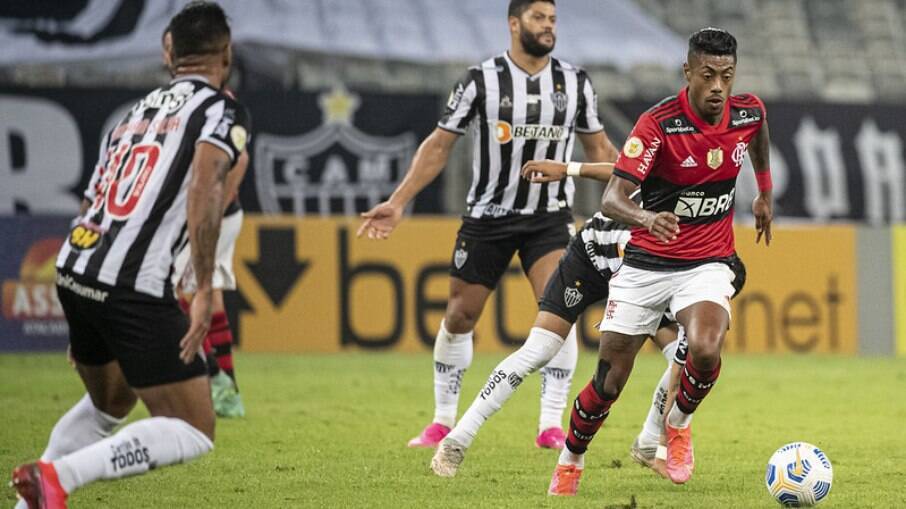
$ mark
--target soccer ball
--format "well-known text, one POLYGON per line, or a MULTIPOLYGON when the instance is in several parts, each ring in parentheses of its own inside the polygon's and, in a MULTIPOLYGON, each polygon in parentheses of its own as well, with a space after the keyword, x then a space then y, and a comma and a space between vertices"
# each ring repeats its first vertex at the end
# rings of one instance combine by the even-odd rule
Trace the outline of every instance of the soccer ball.
POLYGON ((833 475, 832 466, 825 453, 815 446, 804 442, 795 442, 783 446, 772 455, 768 463, 765 478, 768 491, 781 505, 795 507, 816 505, 827 496, 831 488, 833 475))

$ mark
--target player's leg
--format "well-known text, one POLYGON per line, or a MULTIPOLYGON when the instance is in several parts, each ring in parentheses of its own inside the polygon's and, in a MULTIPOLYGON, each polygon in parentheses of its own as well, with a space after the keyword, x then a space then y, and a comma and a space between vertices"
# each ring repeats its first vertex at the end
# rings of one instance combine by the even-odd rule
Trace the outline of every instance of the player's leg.
MULTIPOLYGON (((53 500, 52 507, 63 506, 68 493, 95 480, 112 479, 145 472, 150 469, 189 460, 208 452, 212 447, 214 417, 204 363, 198 356, 188 366, 179 359, 179 342, 187 329, 187 322, 175 302, 149 298, 134 293, 123 296, 111 290, 104 306, 96 304, 93 309, 82 309, 93 323, 103 323, 104 344, 118 361, 121 371, 115 368, 116 361, 100 367, 78 363, 84 351, 73 342, 73 356, 92 402, 120 415, 134 402, 130 386, 145 403, 153 416, 127 425, 115 434, 85 446, 50 462, 41 461, 18 467, 14 473, 17 491, 35 504, 38 499, 53 500)), ((68 319, 72 309, 63 303, 68 319)), ((68 300, 61 295, 61 303, 68 300)))
POLYGON ((465 237, 460 233, 457 238, 450 269, 450 294, 444 318, 440 325, 433 348, 435 411, 432 423, 425 427, 419 435, 409 441, 408 447, 436 447, 455 425, 462 379, 472 360, 473 352, 473 331, 488 298, 509 264, 515 251, 511 241, 483 241, 465 237))
MULTIPOLYGON (((567 335, 564 345, 558 353, 541 371, 541 389, 538 434, 535 441, 536 446, 557 449, 562 448, 565 435, 562 428, 563 414, 568 402, 570 387, 578 356, 578 345, 574 327, 567 335)), ((530 282, 536 299, 540 301, 551 277, 557 269, 558 263, 566 247, 583 256, 575 259, 577 263, 588 258, 580 241, 571 243, 575 229, 570 215, 552 215, 546 224, 526 236, 519 250, 519 255, 522 267, 530 282)), ((575 282, 566 281, 562 291, 570 292, 573 298, 581 299, 582 294, 578 292, 575 282)))
POLYGON ((641 431, 634 441, 630 451, 633 459, 640 464, 652 468, 666 476, 666 471, 661 468, 657 468, 656 459, 658 448, 661 444, 661 440, 664 430, 664 423, 665 413, 669 408, 668 403, 673 401, 668 398, 671 388, 671 384, 678 376, 678 365, 674 362, 678 345, 681 340, 682 329, 674 322, 663 320, 652 340, 660 349, 667 361, 665 369, 654 391, 652 398, 652 403, 641 431))
POLYGON ((685 330, 689 347, 687 360, 683 368, 675 400, 668 412, 665 427, 667 438, 667 472, 673 482, 684 483, 691 477, 694 466, 694 458, 690 427, 691 416, 716 383, 720 370, 720 351, 730 323, 730 300, 735 291, 732 285, 735 276, 732 270, 724 264, 714 263, 697 267, 678 275, 677 291, 671 299, 670 308, 679 310, 675 315, 685 330))
POLYGON ((602 332, 600 345, 598 366, 592 380, 580 392, 573 405, 565 447, 562 451, 548 490, 550 495, 574 495, 578 487, 578 482, 584 467, 584 456, 588 446, 608 415, 611 405, 616 401, 632 369, 637 352, 648 336, 654 335, 666 308, 672 283, 669 276, 624 266, 610 279, 609 298, 600 328, 602 332))
POLYGON ((554 273, 550 278, 539 302, 540 309, 528 338, 522 346, 496 366, 491 372, 486 385, 439 448, 432 461, 432 468, 438 475, 452 476, 464 458, 465 451, 471 445, 481 426, 505 404, 527 376, 546 365, 566 347, 565 339, 577 319, 588 306, 606 298, 608 278, 602 276, 588 259, 580 244, 573 242, 560 260, 554 273), (582 292, 568 297, 565 291, 568 286, 578 287, 582 292))
POLYGON ((233 338, 226 312, 223 297, 223 290, 236 290, 236 281, 232 266, 235 244, 241 229, 243 214, 240 210, 223 218, 217 246, 216 259, 216 266, 213 276, 213 308, 211 326, 208 336, 220 369, 226 373, 235 383, 236 379, 232 353, 233 338))
MULTIPOLYGON (((571 383, 578 356, 578 348, 575 327, 571 324, 570 330, 563 336, 565 340, 558 352, 540 371, 541 381, 540 410, 538 432, 536 439, 536 447, 561 449, 566 436, 562 428, 563 413, 566 407, 571 383)), ((556 270, 558 262, 564 253, 562 248, 547 253, 532 263, 526 272, 537 300, 541 300, 548 282, 556 270)), ((572 282, 565 282, 567 286, 572 282)))
POLYGON ((608 416, 611 406, 617 399, 631 372, 636 355, 648 334, 630 335, 613 332, 606 332, 601 335, 598 365, 592 380, 581 390, 573 405, 565 446, 562 450, 548 489, 549 495, 568 496, 576 494, 579 480, 584 469, 584 459, 588 446, 608 416))

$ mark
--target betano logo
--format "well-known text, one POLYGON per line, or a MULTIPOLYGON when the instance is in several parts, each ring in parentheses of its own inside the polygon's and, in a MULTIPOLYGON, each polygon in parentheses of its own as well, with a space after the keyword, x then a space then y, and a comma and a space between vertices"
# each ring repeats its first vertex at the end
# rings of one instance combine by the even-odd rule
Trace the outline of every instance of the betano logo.
POLYGON ((2 314, 6 320, 59 320, 63 318, 63 314, 54 285, 56 256, 63 242, 63 238, 51 237, 34 242, 23 257, 18 280, 4 280, 2 287, 2 314))
POLYGON ((553 126, 532 124, 512 126, 509 122, 503 121, 496 121, 495 134, 497 141, 501 144, 507 144, 515 138, 520 138, 528 140, 537 140, 557 142, 562 141, 567 138, 568 130, 563 126, 553 126))

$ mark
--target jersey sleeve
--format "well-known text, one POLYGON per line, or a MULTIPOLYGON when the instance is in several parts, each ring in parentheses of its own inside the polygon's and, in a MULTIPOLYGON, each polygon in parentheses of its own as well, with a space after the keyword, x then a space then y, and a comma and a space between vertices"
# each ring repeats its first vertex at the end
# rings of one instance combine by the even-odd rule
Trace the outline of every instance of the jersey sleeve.
POLYGON ((597 96, 590 78, 584 71, 580 71, 578 76, 580 92, 578 100, 578 107, 576 123, 576 132, 587 134, 602 131, 604 127, 598 115, 597 96))
POLYGON ((643 114, 637 122, 619 155, 615 164, 614 174, 627 179, 638 185, 644 181, 661 156, 664 142, 664 138, 656 122, 649 114, 643 114))
POLYGON ((250 118, 244 107, 226 96, 221 96, 204 111, 205 119, 200 135, 196 143, 205 142, 215 145, 229 155, 231 167, 249 142, 250 118))
POLYGON ((109 138, 111 133, 108 132, 101 140, 97 162, 86 188, 83 194, 83 198, 91 202, 95 200, 102 175, 105 170, 107 163, 107 147, 109 138))
POLYGON ((479 101, 480 89, 476 74, 482 71, 475 69, 470 69, 463 78, 458 81, 452 89, 446 104, 444 114, 438 122, 438 127, 457 134, 465 134, 466 129, 476 114, 479 101))

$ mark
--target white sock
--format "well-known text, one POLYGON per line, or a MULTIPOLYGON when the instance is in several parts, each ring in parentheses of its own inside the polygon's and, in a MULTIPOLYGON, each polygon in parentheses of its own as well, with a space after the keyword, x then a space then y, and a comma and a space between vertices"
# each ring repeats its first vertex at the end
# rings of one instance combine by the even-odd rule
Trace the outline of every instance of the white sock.
POLYGON ((561 451, 561 453, 558 460, 558 464, 565 465, 574 465, 581 469, 584 468, 584 458, 585 454, 576 454, 572 452, 565 446, 561 451))
POLYGON ((660 436, 663 431, 664 413, 666 409, 666 401, 669 389, 669 385, 672 374, 672 352, 668 355, 666 351, 673 345, 675 350, 676 340, 665 348, 664 354, 670 359, 666 368, 654 392, 651 406, 639 437, 640 446, 645 447, 657 446, 660 440, 660 436))
POLYGON ((564 339, 552 332, 536 327, 531 329, 530 335, 524 344, 495 367, 488 379, 487 383, 448 436, 466 447, 470 446, 483 423, 498 411, 511 396, 522 382, 525 377, 536 371, 552 359, 562 347, 564 339))
POLYGON ((105 438, 123 421, 98 410, 92 403, 90 396, 86 393, 78 402, 57 421, 50 435, 47 446, 40 459, 44 461, 52 461, 105 438))
POLYGON ((456 420, 459 395, 463 376, 466 369, 471 365, 473 354, 473 332, 454 334, 447 331, 442 320, 434 345, 434 375, 435 415, 433 421, 452 428, 456 420))
POLYGON ((668 414, 667 418, 670 425, 675 428, 686 428, 691 422, 693 414, 686 414, 679 409, 675 402, 674 403, 668 414))
POLYGON ((539 420, 539 432, 553 427, 562 428, 563 413, 567 406, 570 387, 577 361, 578 349, 575 325, 573 326, 567 336, 556 356, 541 369, 541 410, 539 420))
POLYGON ((100 479, 114 479, 144 473, 151 469, 191 460, 208 452, 213 448, 213 444, 207 436, 181 419, 164 417, 151 417, 128 424, 116 434, 63 457, 53 462, 63 489, 69 493, 80 487, 100 479))
MULTIPOLYGON (((670 343, 665 346, 662 350, 662 354, 668 362, 668 365, 674 361, 675 354, 679 344, 680 340, 676 339, 670 343)), ((680 330, 682 333, 682 329, 680 326, 680 330)))

